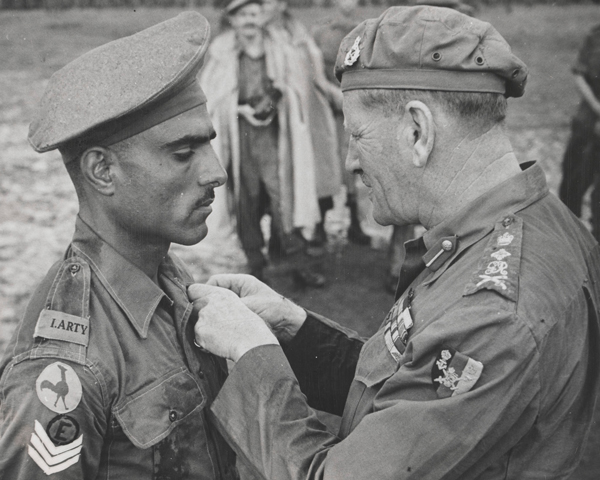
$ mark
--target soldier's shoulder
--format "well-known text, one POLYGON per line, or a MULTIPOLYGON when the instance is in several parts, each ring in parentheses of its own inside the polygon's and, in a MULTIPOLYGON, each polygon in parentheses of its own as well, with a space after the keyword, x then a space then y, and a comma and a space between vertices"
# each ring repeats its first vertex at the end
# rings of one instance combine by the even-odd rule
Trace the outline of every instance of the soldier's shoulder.
POLYGON ((85 364, 89 336, 90 316, 89 312, 91 277, 90 266, 84 258, 72 255, 53 265, 32 296, 21 323, 10 346, 14 352, 35 351, 32 355, 41 355, 45 352, 53 351, 56 356, 85 364))

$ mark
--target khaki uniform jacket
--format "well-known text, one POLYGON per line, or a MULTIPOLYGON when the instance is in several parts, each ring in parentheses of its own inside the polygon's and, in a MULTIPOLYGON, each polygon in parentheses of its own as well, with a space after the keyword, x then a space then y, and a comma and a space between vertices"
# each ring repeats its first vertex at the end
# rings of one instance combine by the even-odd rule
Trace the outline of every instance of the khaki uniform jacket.
POLYGON ((312 313, 284 353, 279 346, 262 346, 249 351, 238 361, 210 410, 221 431, 257 472, 271 479, 353 479, 357 480, 446 479, 515 480, 568 478, 578 463, 597 397, 600 342, 598 331, 598 309, 600 305, 600 247, 569 211, 548 191, 541 167, 534 165, 495 188, 445 222, 428 231, 422 240, 427 251, 423 257, 426 268, 400 297, 379 331, 366 342, 335 324, 312 313), (343 414, 338 435, 328 433, 311 408, 343 414))
POLYGON ((53 266, 36 291, 0 365, 0 480, 71 479, 165 480, 236 479, 235 456, 219 434, 207 424, 205 412, 226 377, 226 365, 223 361, 193 346, 193 322, 188 322, 193 306, 187 301, 186 286, 193 280, 178 259, 169 255, 159 268, 160 288, 107 244, 79 218, 74 238, 63 261, 53 266))

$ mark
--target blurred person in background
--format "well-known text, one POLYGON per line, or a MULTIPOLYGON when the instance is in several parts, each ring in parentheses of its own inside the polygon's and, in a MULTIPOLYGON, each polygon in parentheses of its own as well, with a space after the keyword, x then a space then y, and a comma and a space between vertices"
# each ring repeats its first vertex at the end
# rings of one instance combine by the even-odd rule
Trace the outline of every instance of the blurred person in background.
POLYGON ((300 97, 304 110, 307 114, 315 160, 315 169, 321 221, 317 225, 311 246, 324 245, 327 240, 324 223, 326 212, 334 207, 333 198, 340 190, 342 183, 342 167, 339 160, 340 156, 333 110, 341 110, 342 95, 337 85, 328 80, 322 54, 306 27, 291 15, 286 2, 281 0, 262 0, 269 33, 278 41, 288 43, 296 53, 298 61, 294 66, 297 79, 301 84, 300 97))
POLYGON ((582 97, 577 111, 572 120, 571 131, 571 136, 565 151, 562 165, 563 175, 559 191, 560 198, 571 210, 577 217, 581 216, 583 198, 589 187, 593 185, 593 190, 591 195, 592 231, 596 239, 600 239, 600 25, 595 25, 588 34, 583 43, 573 70, 576 86, 582 97))
POLYGON ((313 231, 321 220, 318 203, 316 180, 317 176, 306 107, 299 99, 304 88, 303 72, 298 73, 298 56, 288 43, 274 39, 264 27, 265 19, 261 0, 234 0, 224 9, 232 28, 215 37, 208 50, 205 65, 200 75, 200 83, 210 98, 209 109, 217 134, 214 144, 217 153, 230 173, 231 181, 227 191, 221 192, 215 203, 215 211, 224 223, 231 218, 235 219, 239 239, 248 262, 250 273, 263 280, 267 263, 263 250, 265 243, 260 220, 268 213, 271 218, 271 232, 268 249, 270 260, 280 259, 291 265, 293 278, 301 285, 319 287, 324 285, 325 278, 313 269, 305 257, 306 242, 300 230, 313 231))
MULTIPOLYGON (((330 84, 340 87, 334 73, 334 68, 338 50, 342 39, 361 22, 355 15, 359 0, 335 0, 335 9, 333 14, 327 22, 316 27, 312 32, 314 40, 321 51, 323 56, 326 77, 330 84)), ((346 205, 349 209, 350 217, 350 223, 347 233, 348 240, 359 245, 370 245, 370 237, 362 229, 360 221, 358 199, 356 182, 357 176, 344 170, 343 179, 346 190, 346 205)), ((334 111, 338 141, 340 163, 343 167, 347 153, 349 138, 343 127, 344 118, 341 103, 337 101, 331 104, 334 111)))

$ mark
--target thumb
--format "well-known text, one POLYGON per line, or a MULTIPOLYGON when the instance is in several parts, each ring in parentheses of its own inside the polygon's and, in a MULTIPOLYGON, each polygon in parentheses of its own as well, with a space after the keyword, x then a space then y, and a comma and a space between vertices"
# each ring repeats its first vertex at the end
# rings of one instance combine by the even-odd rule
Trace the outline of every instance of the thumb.
POLYGON ((197 283, 189 286, 187 291, 189 300, 198 308, 203 308, 208 302, 210 295, 217 293, 222 289, 218 287, 201 284, 197 283))

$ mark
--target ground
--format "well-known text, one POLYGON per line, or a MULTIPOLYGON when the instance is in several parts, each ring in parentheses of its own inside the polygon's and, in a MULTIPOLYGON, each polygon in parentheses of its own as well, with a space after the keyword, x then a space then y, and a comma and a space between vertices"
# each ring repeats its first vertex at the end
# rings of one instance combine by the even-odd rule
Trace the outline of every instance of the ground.
MULTIPOLYGON (((35 154, 26 142, 28 123, 49 77, 54 71, 87 50, 175 15, 179 9, 96 10, 89 9, 54 12, 34 11, 0 11, 0 355, 23 312, 29 295, 51 264, 60 258, 71 237, 77 209, 74 192, 57 153, 35 154)), ((578 101, 570 70, 584 35, 593 24, 600 22, 600 8, 591 4, 559 7, 545 6, 527 7, 515 6, 510 14, 503 8, 485 7, 478 13, 479 17, 492 22, 512 46, 513 51, 530 66, 530 76, 525 97, 509 101, 508 131, 520 161, 538 160, 546 172, 551 189, 555 192, 560 180, 560 162, 568 135, 569 119, 578 101)), ((350 245, 344 238, 344 208, 341 202, 327 225, 332 241, 323 266, 330 283, 322 290, 295 290, 285 271, 273 270, 273 282, 282 293, 290 296, 302 305, 325 314, 368 335, 378 327, 393 301, 392 296, 383 289, 386 269, 385 250, 350 245)), ((210 273, 243 269, 243 259, 235 248, 225 248, 221 245, 201 244, 193 248, 174 248, 189 264, 198 280, 204 280, 210 273)), ((600 479, 600 460, 590 452, 574 480, 600 479)), ((310 27, 315 19, 327 18, 330 14, 327 10, 315 8, 293 12, 310 27)), ((376 246, 381 247, 390 231, 376 227, 371 221, 365 225, 376 237, 376 246)), ((593 429, 592 453, 600 448, 600 427, 593 429)), ((212 10, 202 10, 217 30, 218 14, 212 10)), ((368 8, 361 12, 366 18, 378 15, 383 9, 368 8)))

